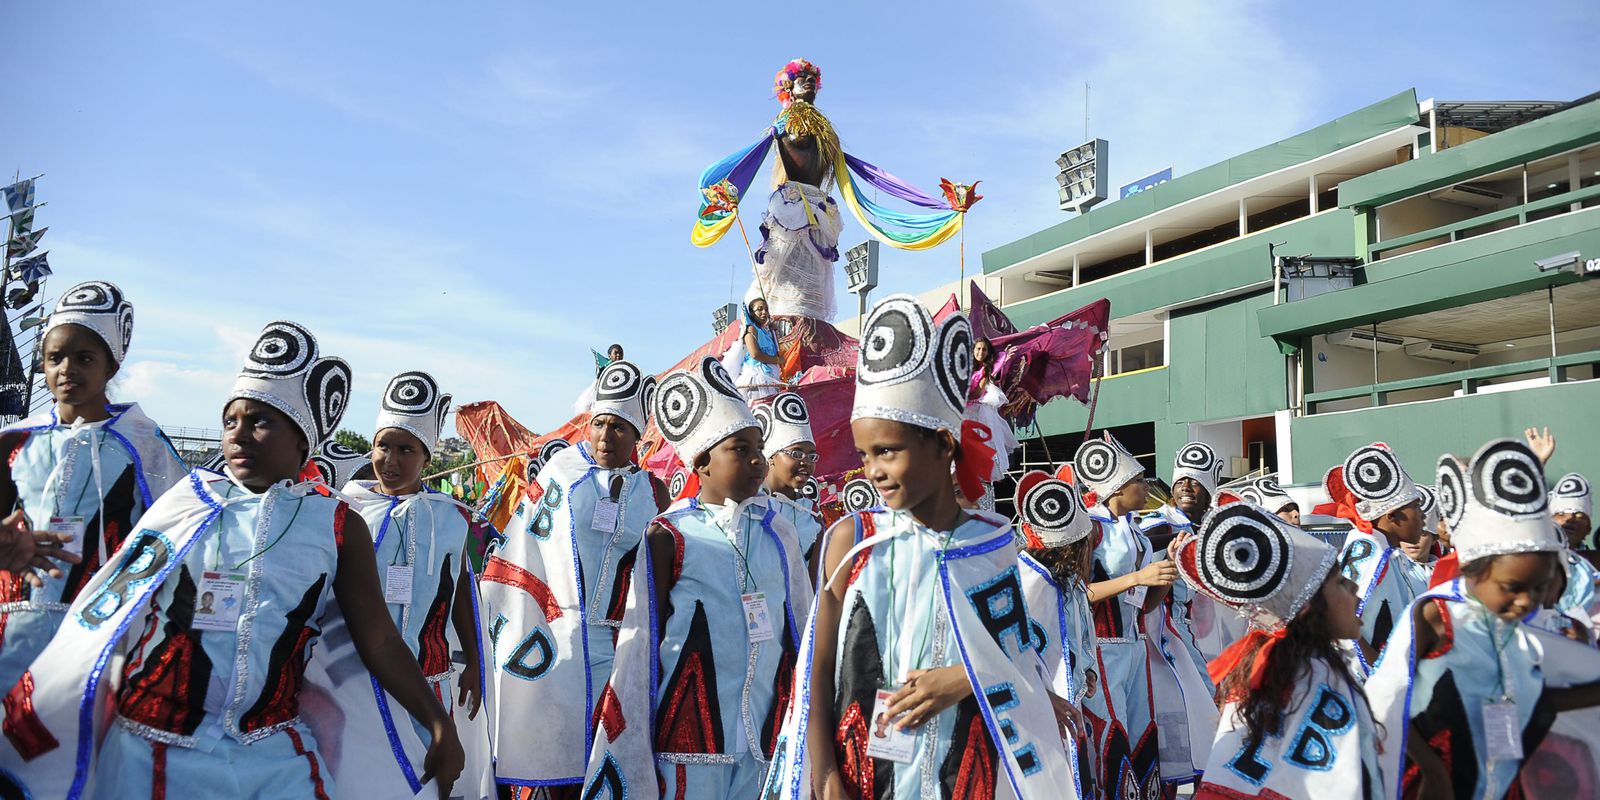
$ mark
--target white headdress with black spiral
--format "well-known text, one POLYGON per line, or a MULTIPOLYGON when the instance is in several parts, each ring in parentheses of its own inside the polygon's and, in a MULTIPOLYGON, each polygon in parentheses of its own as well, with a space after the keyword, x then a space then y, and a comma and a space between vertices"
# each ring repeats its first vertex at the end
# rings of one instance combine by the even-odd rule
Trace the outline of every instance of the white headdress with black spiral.
POLYGON ((588 410, 593 417, 606 414, 617 416, 629 422, 641 436, 645 430, 657 384, 656 378, 651 375, 644 375, 636 365, 623 359, 611 363, 602 369, 595 382, 595 399, 588 410))
POLYGON ((375 427, 375 434, 389 428, 398 428, 415 436, 431 454, 436 447, 451 400, 451 395, 441 393, 435 379, 427 372, 411 371, 399 374, 390 381, 382 397, 375 427))
POLYGON ((319 358, 317 342, 308 330, 294 322, 278 321, 266 326, 256 341, 227 399, 227 403, 242 398, 253 399, 271 406, 288 416, 306 436, 309 453, 333 434, 343 416, 351 389, 352 374, 349 365, 341 359, 333 357, 319 358))
POLYGON ((101 338, 110 351, 114 363, 121 364, 130 345, 134 319, 133 306, 124 297, 119 287, 107 281, 88 281, 73 286, 61 295, 49 316, 43 335, 62 325, 73 324, 86 328, 101 338))
POLYGON ((1447 524, 1461 566, 1488 556, 1532 552, 1560 552, 1565 546, 1565 538, 1553 522, 1541 462, 1524 443, 1510 439, 1498 439, 1485 444, 1466 466, 1450 454, 1439 458, 1436 488, 1439 511, 1447 524))
POLYGON ((322 476, 326 484, 337 489, 347 484, 363 466, 370 464, 369 456, 334 440, 328 440, 311 456, 311 462, 322 476))
POLYGON ((1288 505, 1296 502, 1278 482, 1276 474, 1270 474, 1241 480, 1219 488, 1219 498, 1231 494, 1240 499, 1263 507, 1276 513, 1288 505))
POLYGON ((1592 516, 1593 497, 1591 485, 1583 475, 1573 472, 1560 477, 1550 496, 1551 514, 1565 513, 1592 516))
POLYGON ((1356 511, 1363 519, 1371 521, 1421 499, 1421 493, 1392 450, 1385 444, 1376 443, 1358 448, 1346 460, 1342 468, 1345 487, 1356 497, 1356 511))
POLYGON ((1179 547, 1176 565, 1181 576, 1194 588, 1231 607, 1258 629, 1270 632, 1280 630, 1303 611, 1311 597, 1318 592, 1337 559, 1338 549, 1282 520, 1266 508, 1247 502, 1238 502, 1219 507, 1205 517, 1196 536, 1179 547))
POLYGON ((874 484, 867 478, 856 478, 847 482, 840 491, 841 502, 846 513, 852 514, 877 508, 882 505, 882 498, 874 484))
POLYGON ((852 420, 868 418, 887 419, 929 429, 946 431, 959 440, 972 365, 972 332, 965 314, 956 312, 937 324, 927 309, 914 297, 896 293, 877 302, 862 326, 852 420))
POLYGON ((1436 490, 1431 486, 1423 484, 1416 484, 1421 503, 1420 508, 1423 518, 1423 525, 1424 533, 1433 534, 1441 518, 1436 490))
POLYGON ((763 439, 763 454, 769 459, 778 452, 801 442, 816 444, 811 427, 808 408, 803 398, 796 392, 782 392, 774 397, 771 402, 758 405, 753 408, 753 413, 762 431, 763 439))
POLYGON ((661 381, 655 394, 653 412, 663 437, 673 445, 684 464, 692 466, 699 455, 709 450, 722 440, 746 428, 760 428, 730 376, 717 359, 707 356, 696 369, 672 372, 661 381))
POLYGON ((1204 487, 1209 495, 1215 500, 1223 466, 1222 459, 1211 446, 1198 442, 1192 442, 1183 446, 1176 454, 1172 479, 1174 487, 1179 479, 1186 477, 1196 480, 1204 487))
POLYGON ((1110 433, 1105 433, 1102 439, 1088 439, 1077 449, 1073 462, 1073 474, 1084 487, 1096 493, 1102 501, 1130 482, 1143 474, 1143 467, 1110 433))
POLYGON ((1077 488, 1070 482, 1035 472, 1018 481, 1014 504, 1020 519, 1044 547, 1057 547, 1071 544, 1085 538, 1094 527, 1077 488))

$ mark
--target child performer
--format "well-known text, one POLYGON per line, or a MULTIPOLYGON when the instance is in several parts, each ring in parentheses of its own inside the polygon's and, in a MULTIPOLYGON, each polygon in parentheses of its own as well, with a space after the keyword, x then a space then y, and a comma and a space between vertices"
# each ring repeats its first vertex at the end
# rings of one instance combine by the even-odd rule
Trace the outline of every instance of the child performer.
POLYGON ((801 626, 811 606, 811 590, 793 528, 761 491, 766 472, 759 425, 721 364, 708 356, 694 371, 673 372, 664 378, 655 399, 658 429, 700 480, 698 496, 679 501, 651 523, 627 580, 631 591, 623 618, 611 680, 601 695, 584 797, 656 796, 712 800, 756 797, 778 744, 778 728, 790 700, 801 626))
POLYGON ((1095 733, 1095 757, 1102 770, 1099 788, 1111 797, 1152 799, 1162 797, 1158 736, 1145 615, 1160 606, 1177 574, 1171 560, 1158 560, 1136 514, 1143 510, 1150 494, 1140 463, 1108 433, 1103 440, 1087 440, 1074 455, 1074 475, 1094 498, 1085 498, 1091 517, 1100 523, 1088 587, 1099 649, 1100 667, 1110 722, 1095 733))
POLYGON ((1437 487, 1440 507, 1456 546, 1460 576, 1429 591, 1411 606, 1394 633, 1388 652, 1368 682, 1368 693, 1386 730, 1382 749, 1388 796, 1491 798, 1524 796, 1522 763, 1542 742, 1557 713, 1600 705, 1600 680, 1567 687, 1546 685, 1547 675, 1579 661, 1594 664, 1600 656, 1584 646, 1534 631, 1521 621, 1536 611, 1561 566, 1562 534, 1552 523, 1540 461, 1524 443, 1502 438, 1484 445, 1466 466, 1449 454, 1440 458, 1437 487))
POLYGON ((1340 467, 1331 468, 1325 477, 1325 489, 1333 501, 1330 511, 1355 525, 1344 543, 1342 561, 1344 574, 1356 582, 1359 601, 1357 613, 1362 618, 1361 656, 1368 670, 1385 648, 1389 636, 1414 598, 1427 589, 1427 583, 1416 583, 1417 572, 1406 569, 1402 563, 1406 557, 1398 545, 1417 542, 1423 531, 1422 494, 1388 446, 1379 442, 1355 450, 1340 467))
MULTIPOLYGON (((436 697, 447 710, 456 707, 452 653, 460 650, 466 665, 459 678, 460 703, 466 706, 465 718, 456 721, 462 740, 478 728, 468 723, 477 717, 482 698, 477 611, 473 577, 467 559, 468 509, 445 494, 422 485, 422 476, 438 440, 451 401, 428 372, 413 371, 394 376, 382 396, 369 461, 376 480, 350 480, 342 488, 373 534, 379 582, 392 619, 436 697)), ((387 696, 368 689, 363 699, 373 701, 361 710, 377 715, 362 727, 374 735, 373 760, 394 768, 367 774, 358 783, 337 772, 341 795, 353 798, 418 791, 420 745, 430 738, 423 728, 395 724, 393 705, 387 696), (389 744, 401 741, 405 752, 395 752, 389 744)), ((470 790, 484 788, 484 774, 464 776, 470 790)), ((323 458, 336 459, 340 451, 324 447, 323 458)), ((347 751, 341 759, 347 763, 354 757, 347 751)))
POLYGON ((504 791, 520 798, 540 789, 553 797, 577 796, 583 782, 596 707, 610 674, 634 553, 650 520, 660 511, 657 482, 632 462, 645 427, 657 382, 629 361, 615 361, 604 368, 597 380, 585 441, 566 449, 542 451, 548 458, 508 524, 504 543, 489 556, 480 579, 484 621, 493 649, 489 675, 498 781, 504 791))
POLYGON ((953 465, 966 498, 978 498, 993 461, 984 429, 963 422, 964 397, 971 367, 971 330, 959 311, 937 324, 914 297, 895 294, 879 302, 863 324, 851 428, 865 475, 881 496, 882 506, 843 518, 829 530, 822 547, 825 580, 803 645, 795 698, 785 721, 764 796, 791 800, 884 797, 912 798, 1075 797, 1071 768, 1047 687, 1023 593, 1014 531, 1001 518, 963 511, 950 478, 953 465))
POLYGON ((347 626, 362 667, 431 734, 420 783, 438 779, 437 794, 444 798, 463 766, 463 752, 452 721, 432 692, 385 608, 367 528, 361 517, 319 481, 296 483, 313 449, 337 428, 350 388, 350 367, 337 358, 318 358, 316 339, 294 322, 274 322, 262 332, 223 410, 224 474, 198 470, 157 500, 111 562, 94 576, 71 607, 61 631, 8 694, 0 766, 31 784, 32 797, 195 796, 248 798, 325 798, 333 794, 321 749, 338 752, 340 741, 321 741, 303 717, 331 696, 302 704, 308 662, 321 631, 347 626), (102 681, 125 635, 130 645, 120 688, 102 681), (91 710, 105 703, 115 716, 95 755, 101 727, 91 710))
POLYGON ((1078 797, 1096 797, 1095 785, 1099 771, 1092 752, 1081 739, 1084 728, 1103 726, 1110 720, 1100 682, 1097 646, 1086 581, 1090 573, 1094 541, 1090 536, 1098 524, 1090 518, 1076 486, 1070 481, 1070 468, 1064 468, 1054 477, 1035 470, 1019 478, 1014 500, 1027 550, 1020 556, 1022 583, 1031 616, 1041 626, 1036 630, 1045 645, 1042 654, 1051 677, 1051 693, 1070 702, 1081 721, 1079 735, 1067 741, 1078 797))
POLYGON ((1251 624, 1250 632, 1210 665, 1226 705, 1196 797, 1211 800, 1243 800, 1247 798, 1373 798, 1383 783, 1376 745, 1379 733, 1362 689, 1362 668, 1339 643, 1360 635, 1354 586, 1336 567, 1337 549, 1287 523, 1262 506, 1242 502, 1225 505, 1206 517, 1197 537, 1186 538, 1177 548, 1176 561, 1185 583, 1235 610, 1251 624))
POLYGON ((792 524, 797 532, 799 546, 808 564, 814 564, 813 551, 821 532, 821 522, 815 507, 815 500, 805 496, 807 486, 811 484, 818 455, 815 438, 810 425, 809 411, 803 398, 795 392, 784 392, 777 395, 770 404, 757 405, 752 409, 763 436, 763 454, 768 460, 769 469, 764 489, 773 499, 773 507, 792 524))
POLYGON ((11 514, 2 524, 23 530, 30 539, 47 531, 65 539, 62 550, 79 558, 57 575, 38 576, 30 572, 0 574, 0 690, 9 689, 41 652, 59 627, 68 607, 136 525, 146 509, 188 471, 159 427, 133 403, 113 405, 107 398, 107 385, 122 363, 132 336, 133 308, 114 284, 94 280, 69 288, 58 301, 42 335, 41 359, 47 387, 57 402, 47 413, 13 423, 0 434, 0 512, 11 514))

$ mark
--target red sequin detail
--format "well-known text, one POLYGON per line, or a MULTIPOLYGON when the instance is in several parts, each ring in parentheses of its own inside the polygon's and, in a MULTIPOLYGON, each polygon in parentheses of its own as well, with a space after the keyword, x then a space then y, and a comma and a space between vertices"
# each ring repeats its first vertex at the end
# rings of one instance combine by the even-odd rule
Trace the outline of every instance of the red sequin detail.
POLYGON ((167 780, 166 776, 167 768, 167 744, 160 742, 150 742, 152 762, 152 791, 151 796, 152 800, 165 800, 167 795, 166 786, 167 780))
POLYGON ((328 800, 316 756, 305 748, 303 741, 298 732, 293 728, 289 728, 284 731, 291 738, 297 754, 305 756, 309 764, 310 776, 314 789, 316 800, 328 800))
POLYGON ((23 431, 17 439, 7 455, 7 460, 8 466, 14 466, 15 461, 23 447, 30 437, 31 433, 23 431))
MULTIPOLYGON (((124 672, 128 679, 118 704, 118 713, 131 720, 159 730, 184 734, 192 733, 188 712, 199 709, 190 696, 191 689, 205 692, 205 686, 191 686, 194 654, 197 647, 199 632, 175 632, 160 645, 152 663, 140 670, 141 663, 129 663, 124 672)), ((138 652, 144 652, 142 643, 138 652)))
POLYGON ((971 719, 965 740, 966 744, 957 773, 955 784, 950 793, 951 797, 963 800, 987 800, 995 796, 996 764, 988 746, 992 746, 982 715, 974 714, 971 719))
POLYGON ((626 721, 619 700, 609 682, 604 689, 595 710, 595 722, 597 726, 603 727, 608 741, 615 742, 626 728, 626 721))
POLYGON ((333 518, 333 526, 336 543, 336 547, 342 548, 344 540, 344 534, 347 516, 350 510, 349 506, 341 501, 336 508, 333 518))
POLYGON ((298 716, 298 694, 303 683, 307 652, 306 648, 313 634, 312 629, 302 626, 289 653, 289 660, 278 673, 276 681, 265 687, 262 700, 258 700, 256 707, 261 709, 259 714, 246 716, 240 723, 240 729, 245 732, 268 728, 291 720, 298 716))
POLYGON ((868 547, 858 552, 852 565, 847 578, 846 588, 853 584, 868 563, 873 549, 873 547, 868 547))
POLYGON ((450 648, 446 636, 446 627, 449 615, 449 602, 435 602, 419 633, 419 664, 424 675, 429 677, 444 674, 451 670, 450 648))
POLYGON ((661 717, 663 723, 656 750, 675 753, 716 753, 714 731, 717 724, 711 713, 711 691, 705 679, 705 669, 700 652, 684 653, 679 668, 680 681, 662 709, 661 717))
POLYGON ((524 492, 528 502, 532 504, 538 504, 544 493, 544 489, 542 485, 536 481, 525 487, 524 492))
POLYGON ((560 604, 547 584, 527 570, 495 556, 489 559, 479 580, 499 583, 523 590, 533 597, 543 610, 547 621, 560 618, 563 614, 560 604))
POLYGON ((871 795, 875 777, 874 759, 867 755, 868 725, 858 702, 852 702, 841 717, 836 732, 836 756, 841 777, 848 792, 858 798, 871 795))
POLYGON ((37 715, 32 698, 35 686, 31 670, 24 672, 3 700, 5 712, 4 719, 0 726, 4 734, 24 760, 30 760, 59 747, 59 743, 37 715))
POLYGON ((30 598, 31 589, 22 574, 0 571, 0 602, 27 602, 30 598))
POLYGON ((658 519, 654 521, 671 534, 674 545, 674 551, 671 576, 674 585, 681 578, 685 549, 685 541, 683 535, 674 526, 663 519, 658 519))

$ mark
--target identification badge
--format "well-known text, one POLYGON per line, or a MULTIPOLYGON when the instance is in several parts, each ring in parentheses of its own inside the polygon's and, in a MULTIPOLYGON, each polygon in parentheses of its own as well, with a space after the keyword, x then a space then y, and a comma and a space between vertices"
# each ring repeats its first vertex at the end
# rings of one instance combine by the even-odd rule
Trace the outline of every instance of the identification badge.
POLYGON ((203 572, 199 588, 198 602, 194 613, 193 627, 200 630, 231 631, 235 629, 241 612, 247 578, 246 574, 230 573, 203 572))
POLYGON ((877 690, 867 745, 866 754, 870 757, 888 760, 899 763, 907 763, 912 760, 917 736, 915 732, 900 730, 896 725, 903 713, 890 718, 889 710, 894 692, 887 690, 877 690))
POLYGON ((1148 587, 1143 585, 1139 585, 1132 588, 1123 593, 1122 597, 1124 602, 1137 608, 1142 608, 1145 603, 1148 587))
POLYGON ((741 594, 741 599, 747 623, 747 635, 750 642, 764 642, 774 638, 774 631, 764 593, 741 594))
POLYGON ((620 517, 620 503, 614 500, 602 499, 596 502, 590 528, 597 531, 614 532, 617 528, 620 517))
POLYGON ((82 555, 84 534, 86 529, 86 522, 83 516, 52 516, 49 521, 47 532, 54 534, 64 534, 70 537, 63 545, 63 550, 78 555, 82 555))
POLYGON ((1509 760, 1521 760, 1524 756, 1515 702, 1487 703, 1483 707, 1483 719, 1488 758, 1492 761, 1509 760))
POLYGON ((412 597, 413 575, 413 567, 409 565, 389 565, 386 570, 384 590, 385 602, 391 604, 410 605, 412 597))

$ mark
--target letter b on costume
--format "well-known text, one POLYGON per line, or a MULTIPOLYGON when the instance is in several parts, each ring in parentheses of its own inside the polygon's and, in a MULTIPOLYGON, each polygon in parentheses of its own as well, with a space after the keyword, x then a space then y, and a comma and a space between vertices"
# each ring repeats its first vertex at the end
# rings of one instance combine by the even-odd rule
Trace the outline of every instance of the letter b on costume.
POLYGON ((121 560, 112 576, 101 585, 77 615, 77 622, 87 629, 94 630, 114 617, 142 586, 161 575, 171 558, 172 549, 166 537, 154 530, 140 529, 123 548, 121 560))

